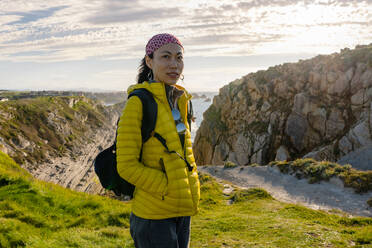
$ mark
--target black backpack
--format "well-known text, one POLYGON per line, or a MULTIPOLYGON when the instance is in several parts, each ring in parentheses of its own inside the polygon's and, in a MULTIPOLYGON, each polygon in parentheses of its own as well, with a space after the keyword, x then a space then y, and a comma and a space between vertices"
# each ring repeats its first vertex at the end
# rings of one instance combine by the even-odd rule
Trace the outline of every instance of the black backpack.
MULTIPOLYGON (((94 161, 94 168, 102 186, 106 189, 111 190, 118 196, 123 195, 128 196, 132 199, 135 186, 120 177, 117 171, 116 150, 116 137, 114 143, 114 144, 98 154, 94 161)), ((143 116, 141 130, 142 140, 142 144, 139 161, 142 161, 142 151, 143 145, 149 138, 153 136, 159 140, 169 153, 174 153, 184 160, 191 172, 192 168, 186 159, 184 159, 181 155, 174 151, 169 151, 165 139, 160 135, 154 131, 157 117, 157 104, 152 95, 152 93, 145 89, 137 89, 128 95, 128 99, 133 96, 138 96, 142 103, 143 116)), ((192 104, 190 100, 187 117, 187 118, 191 132, 191 120, 193 116, 192 104)))

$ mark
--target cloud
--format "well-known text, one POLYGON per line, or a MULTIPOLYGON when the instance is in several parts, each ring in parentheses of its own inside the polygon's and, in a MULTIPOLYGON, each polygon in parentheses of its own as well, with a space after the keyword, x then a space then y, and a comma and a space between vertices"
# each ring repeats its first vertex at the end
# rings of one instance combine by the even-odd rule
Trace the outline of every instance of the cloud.
POLYGON ((162 19, 179 16, 183 13, 179 8, 175 7, 157 8, 149 8, 149 6, 143 6, 138 0, 132 1, 127 0, 123 1, 115 0, 109 0, 95 13, 86 18, 86 22, 93 24, 106 24, 115 23, 140 22, 144 22, 149 20, 153 20, 158 21, 162 19))
POLYGON ((211 35, 207 35, 194 37, 186 39, 185 43, 189 45, 203 45, 224 44, 253 44, 265 42, 271 42, 279 40, 283 36, 279 34, 252 33, 247 35, 241 34, 231 34, 211 35))
POLYGON ((134 83, 138 65, 144 54, 144 48, 148 39, 155 33, 171 32, 181 39, 186 50, 185 57, 186 82, 190 82, 187 87, 196 88, 202 85, 213 89, 259 67, 262 68, 287 61, 295 60, 303 53, 322 54, 335 52, 342 48, 371 42, 372 0, 316 0, 312 1, 276 0, 245 0, 194 1, 113 0, 55 0, 51 1, 37 0, 0 0, 0 68, 0 84, 10 81, 12 86, 18 84, 25 88, 37 87, 42 88, 60 85, 73 88, 79 85, 86 87, 101 87, 117 89, 125 89, 128 84, 134 83))
POLYGON ((35 50, 33 51, 29 51, 13 53, 8 56, 11 56, 15 57, 20 56, 45 56, 53 54, 59 51, 57 50, 49 50, 45 51, 41 50, 35 50))
POLYGON ((302 2, 309 2, 311 1, 306 1, 286 0, 254 0, 256 1, 245 2, 241 2, 237 3, 237 7, 244 10, 248 10, 252 8, 266 7, 273 6, 278 6, 283 7, 291 5, 296 5, 302 2))
POLYGON ((4 44, 8 44, 21 43, 35 41, 42 40, 46 40, 52 38, 61 38, 77 36, 89 33, 90 32, 96 32, 102 30, 102 28, 79 28, 71 30, 67 29, 68 30, 57 30, 52 28, 54 27, 40 27, 38 28, 30 28, 33 30, 32 34, 27 35, 17 39, 9 40, 2 43, 4 44))
POLYGON ((345 7, 357 5, 361 3, 371 4, 372 0, 361 0, 363 1, 357 0, 314 0, 316 1, 308 0, 300 0, 302 1, 294 0, 254 0, 249 2, 245 1, 240 1, 235 5, 239 8, 244 10, 248 10, 253 8, 270 7, 283 7, 301 5, 307 6, 310 5, 323 5, 330 6, 335 5, 345 7))
POLYGON ((329 4, 327 5, 334 5, 343 7, 356 6, 361 3, 372 4, 372 0, 329 0, 324 2, 329 4))
POLYGON ((151 19, 156 20, 173 17, 179 16, 182 12, 177 8, 170 8, 165 10, 163 9, 151 9, 151 11, 145 10, 138 10, 132 11, 126 10, 116 10, 111 12, 107 12, 101 13, 91 17, 87 18, 87 21, 93 24, 123 23, 136 21, 138 22, 147 21, 151 19))
POLYGON ((343 21, 339 22, 333 22, 325 23, 327 22, 315 24, 318 26, 337 26, 352 25, 365 26, 370 27, 372 25, 372 21, 343 21))
MULTIPOLYGON (((282 28, 306 28, 325 27, 336 27, 341 28, 339 27, 354 26, 360 26, 369 27, 372 25, 372 21, 341 21, 337 22, 323 22, 308 24, 280 24, 279 27, 282 28)), ((365 32, 360 32, 363 33, 365 32)))
POLYGON ((237 0, 205 1, 201 4, 189 1, 160 1, 155 3, 149 0, 107 0, 103 1, 79 0, 56 0, 47 3, 40 0, 33 1, 29 4, 15 4, 12 0, 0 1, 0 7, 0 49, 0 59, 16 61, 59 61, 99 58, 103 60, 116 60, 124 58, 138 58, 143 56, 145 43, 153 34, 161 32, 172 32, 186 44, 187 55, 213 56, 262 53, 266 49, 282 49, 302 52, 309 47, 337 44, 337 48, 365 42, 370 36, 371 17, 370 13, 372 0, 359 1, 333 0, 298 1, 290 0, 255 0, 249 1, 237 0), (305 38, 308 33, 313 35, 312 39, 305 38), (5 23, 12 23, 17 25, 1 25, 5 23), (328 36, 337 37, 329 41, 328 36), (348 3, 353 7, 343 7, 348 3))
POLYGON ((224 27, 233 26, 238 24, 242 22, 240 21, 234 21, 236 22, 231 22, 213 23, 208 24, 204 23, 199 23, 187 25, 179 26, 172 27, 172 29, 180 29, 178 28, 187 29, 199 29, 216 28, 220 28, 224 27))
POLYGON ((6 24, 6 25, 23 24, 24 24, 36 21, 40 19, 46 18, 54 15, 54 13, 60 10, 67 8, 69 6, 56 6, 58 7, 53 7, 43 10, 35 10, 27 12, 6 12, 1 15, 13 15, 22 17, 19 20, 7 23, 6 24))

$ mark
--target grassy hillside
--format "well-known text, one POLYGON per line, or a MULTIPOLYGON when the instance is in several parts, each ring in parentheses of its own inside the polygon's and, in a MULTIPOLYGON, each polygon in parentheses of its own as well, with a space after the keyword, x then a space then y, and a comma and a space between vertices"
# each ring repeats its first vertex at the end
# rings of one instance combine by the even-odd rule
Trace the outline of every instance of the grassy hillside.
POLYGON ((90 130, 94 130, 103 126, 109 119, 108 113, 103 106, 98 104, 92 100, 85 97, 41 97, 37 98, 14 100, 4 102, 0 102, 0 139, 10 147, 13 152, 11 156, 17 163, 22 164, 27 161, 32 164, 37 163, 45 159, 49 155, 54 157, 63 155, 68 150, 82 142, 86 142, 86 133, 90 130))
MULTIPOLYGON (((201 175, 201 212, 192 219, 191 247, 345 247, 372 247, 372 218, 349 218, 312 210, 292 204, 281 203, 273 199, 264 191, 259 189, 243 190, 237 190, 229 195, 224 195, 222 191, 223 187, 209 176, 201 175)), ((35 180, 6 155, 0 152, 0 247, 134 247, 129 234, 129 222, 130 204, 107 198, 74 192, 56 185, 35 180)))
POLYGON ((130 204, 117 201, 112 199, 75 192, 50 183, 42 182, 34 179, 7 156, 1 153, 0 158, 0 247, 132 247, 128 229, 129 225, 130 204))

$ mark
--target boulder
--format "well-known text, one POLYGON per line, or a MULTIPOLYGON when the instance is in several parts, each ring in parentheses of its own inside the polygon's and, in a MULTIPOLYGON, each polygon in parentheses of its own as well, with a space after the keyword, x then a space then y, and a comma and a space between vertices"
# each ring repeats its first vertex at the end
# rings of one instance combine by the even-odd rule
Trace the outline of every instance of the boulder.
POLYGON ((329 83, 327 79, 327 75, 325 73, 323 76, 322 74, 322 79, 320 85, 320 90, 322 93, 326 93, 328 89, 329 85, 329 83))
POLYGON ((248 157, 251 153, 252 146, 251 145, 248 138, 243 135, 245 134, 241 133, 238 137, 233 147, 234 148, 235 156, 236 160, 239 165, 244 165, 248 163, 249 161, 249 157, 248 157))
POLYGON ((316 107, 317 109, 317 104, 315 104, 307 94, 303 93, 300 93, 295 95, 294 99, 293 112, 305 116, 309 113, 315 111, 316 107))
POLYGON ((365 94, 364 101, 365 102, 372 102, 372 87, 371 87, 367 89, 365 94))
POLYGON ((343 165, 348 164, 353 165, 351 166, 359 170, 372 170, 372 145, 368 145, 351 152, 341 158, 336 162, 343 165))
POLYGON ((347 136, 342 137, 339 141, 338 147, 339 147, 340 152, 344 155, 350 153, 353 149, 353 145, 351 141, 349 140, 347 136))
POLYGON ((354 105, 362 105, 364 102, 365 93, 365 89, 363 88, 361 89, 353 95, 352 95, 351 99, 351 103, 354 105))
POLYGON ((335 72, 333 71, 331 71, 326 74, 327 82, 330 84, 334 84, 332 83, 336 82, 337 79, 339 75, 335 72))
POLYGON ((362 75, 360 79, 360 80, 362 83, 364 88, 370 88, 372 85, 372 69, 368 69, 370 70, 366 70, 362 75))
POLYGON ((315 85, 318 86, 321 82, 322 77, 320 73, 316 71, 311 71, 313 72, 310 72, 309 76, 309 80, 312 84, 314 87, 315 85))
POLYGON ((317 149, 305 155, 303 158, 312 158, 319 161, 324 161, 322 160, 330 161, 334 161, 335 157, 334 154, 334 150, 333 145, 328 145, 317 149))
POLYGON ((370 112, 369 118, 369 122, 370 130, 372 130, 372 101, 370 104, 370 109, 369 114, 370 112))
POLYGON ((288 93, 289 91, 287 83, 284 81, 278 80, 274 82, 274 94, 282 98, 286 98, 288 97, 288 93))
POLYGON ((328 139, 332 139, 339 135, 343 130, 345 126, 342 113, 339 109, 335 108, 332 108, 328 119, 326 123, 326 138, 328 139))
POLYGON ((231 152, 230 150, 229 155, 227 159, 227 161, 234 162, 232 163, 238 164, 237 157, 236 159, 236 155, 232 150, 231 152))
POLYGON ((308 126, 307 128, 307 123, 306 119, 302 116, 294 113, 291 113, 287 120, 286 128, 285 132, 290 138, 291 142, 296 150, 300 152, 304 149, 304 139, 308 126))
POLYGON ((255 155, 255 161, 252 161, 252 163, 263 164, 263 149, 261 149, 253 155, 255 155))
POLYGON ((213 156, 213 148, 211 144, 206 138, 202 137, 198 139, 196 138, 196 144, 198 144, 198 149, 194 149, 194 152, 195 160, 198 161, 198 164, 210 164, 212 160, 213 156))
POLYGON ((336 94, 340 96, 345 94, 346 90, 350 88, 348 76, 346 74, 342 74, 336 81, 333 85, 328 88, 328 94, 332 95, 336 94))
POLYGON ((218 165, 219 164, 223 164, 224 160, 225 161, 229 154, 229 146, 223 141, 215 147, 213 155, 212 164, 218 165))
POLYGON ((366 121, 362 121, 353 128, 351 130, 348 134, 348 137, 349 139, 353 145, 353 147, 358 148, 372 144, 372 142, 371 138, 368 124, 370 124, 366 121))
POLYGON ((325 108, 318 108, 313 111, 309 113, 308 118, 309 125, 317 132, 321 135, 324 136, 326 131, 326 125, 327 117, 327 113, 325 108))
POLYGON ((289 160, 290 158, 289 152, 288 152, 287 148, 283 145, 281 146, 277 149, 276 154, 275 160, 282 161, 289 160))
POLYGON ((353 95, 362 88, 363 88, 363 82, 361 81, 361 77, 364 72, 367 69, 366 64, 362 63, 357 63, 356 69, 352 79, 351 82, 351 94, 353 95))

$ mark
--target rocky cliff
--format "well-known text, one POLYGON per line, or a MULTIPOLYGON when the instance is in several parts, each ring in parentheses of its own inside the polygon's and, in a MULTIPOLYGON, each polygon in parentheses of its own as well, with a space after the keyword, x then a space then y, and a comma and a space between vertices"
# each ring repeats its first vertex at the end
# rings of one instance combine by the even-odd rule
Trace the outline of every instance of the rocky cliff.
POLYGON ((274 160, 292 160, 302 157, 309 157, 317 159, 350 163, 354 166, 372 170, 372 137, 372 44, 364 46, 358 46, 354 49, 343 49, 338 53, 317 56, 311 59, 271 67, 267 70, 249 74, 221 88, 218 96, 214 97, 213 104, 204 114, 204 119, 197 133, 194 144, 195 156, 198 164, 220 164, 227 160, 242 165, 254 163, 265 164, 274 160))
POLYGON ((109 146, 114 140, 116 122, 121 112, 123 104, 105 107, 96 101, 82 96, 78 97, 42 97, 29 99, 11 100, 4 102, 0 102, 0 150, 8 154, 26 169, 34 176, 40 179, 57 183, 66 187, 81 191, 96 193, 103 192, 101 187, 95 180, 93 168, 93 160, 100 150, 109 146))

